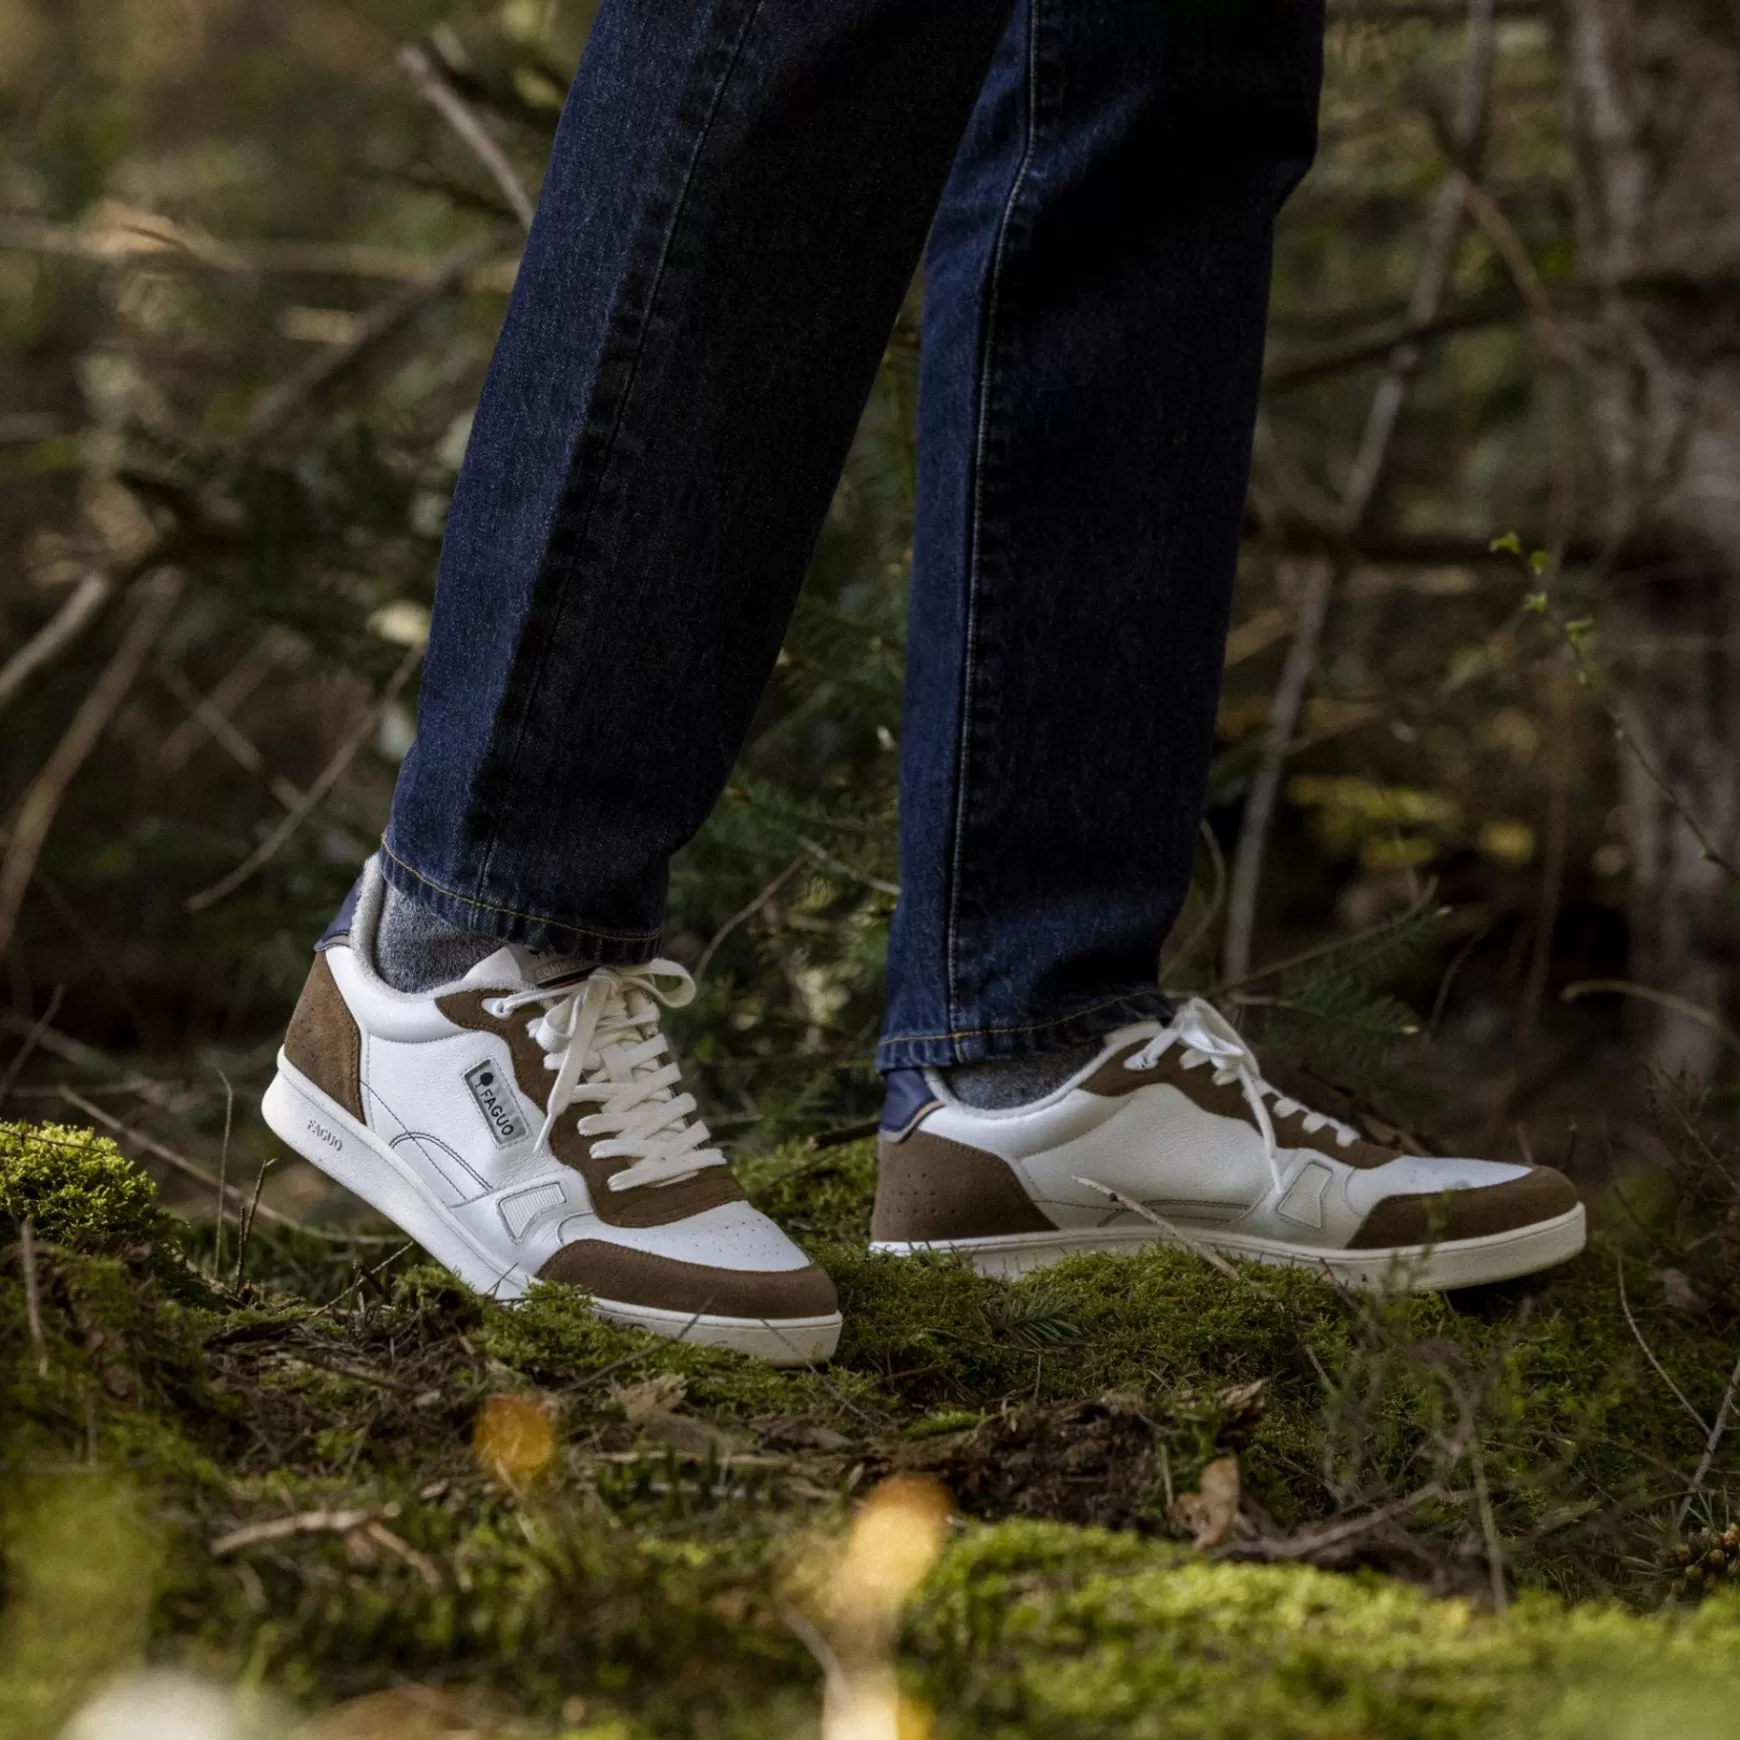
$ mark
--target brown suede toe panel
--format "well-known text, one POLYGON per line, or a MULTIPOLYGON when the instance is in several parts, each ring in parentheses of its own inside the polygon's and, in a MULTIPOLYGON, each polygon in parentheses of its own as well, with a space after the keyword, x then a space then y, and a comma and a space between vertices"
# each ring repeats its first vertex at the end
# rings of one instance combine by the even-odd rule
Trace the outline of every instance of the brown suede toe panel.
POLYGON ((805 1319, 831 1315, 838 1307, 832 1279, 816 1265, 785 1271, 746 1271, 683 1262, 604 1240, 580 1240, 560 1248, 540 1269, 539 1279, 575 1285, 599 1300, 703 1315, 762 1320, 805 1319))
POLYGON ((1350 1250, 1438 1245, 1517 1230, 1559 1218, 1576 1207, 1580 1198, 1566 1176, 1550 1168, 1536 1168, 1520 1178, 1488 1187, 1386 1198, 1373 1208, 1349 1244, 1350 1250))

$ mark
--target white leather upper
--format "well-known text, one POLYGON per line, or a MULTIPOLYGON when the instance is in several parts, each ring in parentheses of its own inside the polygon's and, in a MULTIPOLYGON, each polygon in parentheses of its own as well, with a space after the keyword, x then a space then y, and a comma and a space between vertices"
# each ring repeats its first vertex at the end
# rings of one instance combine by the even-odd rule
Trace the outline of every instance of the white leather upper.
MULTIPOLYGON (((1171 1220, 1336 1248, 1345 1246, 1378 1202, 1387 1198, 1493 1185, 1526 1175, 1527 1167, 1479 1160, 1406 1156, 1375 1168, 1358 1169, 1341 1160, 1333 1133, 1323 1131, 1322 1147, 1279 1147, 1277 1183, 1260 1134, 1253 1122, 1205 1110, 1173 1084, 1155 1081, 1118 1097, 1094 1094, 1072 1085, 1032 1106, 994 1113, 945 1102, 918 1120, 925 1132, 997 1155, 1006 1161, 1047 1216, 1063 1230, 1139 1224, 1140 1217, 1092 1187, 1101 1184, 1171 1220)), ((1129 1037, 1115 1034, 1102 1058, 1129 1037)))
MULTIPOLYGON (((515 1079, 511 1051, 504 1036, 462 1027, 441 1013, 435 995, 397 993, 378 978, 360 948, 337 943, 326 950, 327 965, 360 1033, 360 1085, 364 1122, 483 1248, 535 1272, 564 1244, 597 1238, 682 1261, 749 1271, 782 1271, 805 1268, 810 1260, 774 1223, 746 1202, 726 1203, 659 1227, 610 1226, 597 1215, 582 1175, 564 1164, 537 1138, 544 1107, 530 1103, 515 1079), (521 1133, 506 1142, 480 1106, 467 1072, 499 1094, 505 1089, 525 1115, 508 1122, 521 1133)), ((527 981, 516 951, 505 949, 476 966, 461 983, 468 988, 523 989, 527 981)), ((358 920, 372 919, 379 902, 359 904, 358 920)))

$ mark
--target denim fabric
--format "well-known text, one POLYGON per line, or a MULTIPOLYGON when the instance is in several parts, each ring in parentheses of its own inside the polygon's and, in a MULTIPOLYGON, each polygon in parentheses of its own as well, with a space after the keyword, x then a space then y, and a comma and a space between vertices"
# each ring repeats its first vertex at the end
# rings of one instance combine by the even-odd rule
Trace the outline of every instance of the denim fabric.
POLYGON ((927 274, 921 477, 902 778, 903 895, 892 942, 886 1067, 1013 1054, 1083 1037, 1162 1007, 1157 950, 1186 888, 1214 709, 1260 363, 1273 213, 1310 158, 1322 42, 1318 0, 605 0, 570 97, 450 515, 414 747, 396 794, 383 860, 392 883, 462 927, 541 948, 626 963, 656 952, 670 855, 696 832, 722 788, 766 680, 890 326, 935 218, 927 274))

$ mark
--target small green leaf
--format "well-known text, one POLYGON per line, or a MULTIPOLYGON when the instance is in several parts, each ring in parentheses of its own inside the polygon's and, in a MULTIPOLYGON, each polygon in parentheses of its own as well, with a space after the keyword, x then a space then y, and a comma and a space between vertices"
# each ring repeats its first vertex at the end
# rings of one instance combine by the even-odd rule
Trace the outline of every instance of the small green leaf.
POLYGON ((1492 553, 1510 553, 1521 557, 1523 553, 1520 537, 1514 530, 1493 540, 1489 547, 1492 553))
POLYGON ((1535 614, 1544 616, 1547 612, 1548 602, 1546 593, 1541 591, 1528 593, 1524 600, 1524 608, 1535 614))

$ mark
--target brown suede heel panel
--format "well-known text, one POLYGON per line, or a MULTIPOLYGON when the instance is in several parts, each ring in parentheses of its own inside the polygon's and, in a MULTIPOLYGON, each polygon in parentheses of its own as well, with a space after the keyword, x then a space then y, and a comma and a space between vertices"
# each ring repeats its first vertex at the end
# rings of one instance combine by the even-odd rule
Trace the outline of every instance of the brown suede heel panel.
POLYGON ((878 1181, 872 1224, 872 1239, 897 1242, 947 1240, 1055 1230, 1054 1225, 1033 1202, 1011 1169, 999 1156, 918 1130, 901 1142, 880 1143, 878 1181))
POLYGON ((360 1033, 335 982, 325 954, 316 957, 291 1018, 284 1044, 285 1054, 292 1065, 360 1122, 363 1117, 360 1087, 360 1033))
POLYGON ((560 1248, 541 1268, 538 1278, 577 1286, 600 1300, 717 1316, 772 1320, 812 1318, 831 1314, 838 1309, 834 1285, 825 1272, 815 1265, 788 1271, 741 1271, 684 1262, 600 1240, 582 1240, 560 1248))
MULTIPOLYGON (((558 1121, 550 1142, 556 1157, 584 1178, 594 1210, 606 1224, 630 1228, 668 1224, 725 1203, 744 1199, 744 1193, 727 1167, 712 1166, 674 1184, 644 1186, 619 1193, 608 1188, 609 1177, 634 1163, 625 1158, 594 1158, 591 1143, 576 1127, 586 1108, 578 1106, 558 1121)), ((543 1113, 555 1075, 545 1067, 545 1053, 527 1031, 530 1010, 502 1019, 487 1014, 482 1006, 491 992, 457 993, 438 999, 437 1007, 458 1026, 501 1036, 510 1048, 516 1082, 523 1096, 543 1113)))
MULTIPOLYGON (((1123 1060, 1147 1042, 1135 1041, 1110 1057, 1080 1085, 1084 1090, 1105 1097, 1122 1097, 1150 1084, 1171 1085, 1205 1111, 1252 1125, 1251 1109, 1237 1081, 1216 1084, 1213 1067, 1204 1063, 1192 1069, 1184 1068, 1179 1047, 1168 1051, 1157 1064, 1141 1070, 1125 1069, 1123 1060)), ((1274 1100, 1268 1101, 1278 1143, 1282 1148, 1312 1148, 1356 1169, 1372 1169, 1395 1160, 1401 1152, 1360 1138, 1344 1146, 1326 1125, 1313 1132, 1305 1127, 1306 1112, 1281 1115, 1274 1100)))
POLYGON ((1561 1217, 1577 1206, 1579 1198, 1569 1179, 1551 1168, 1536 1168, 1521 1178, 1488 1187, 1387 1198, 1374 1207, 1348 1245, 1351 1250, 1450 1243, 1516 1230, 1561 1217))

